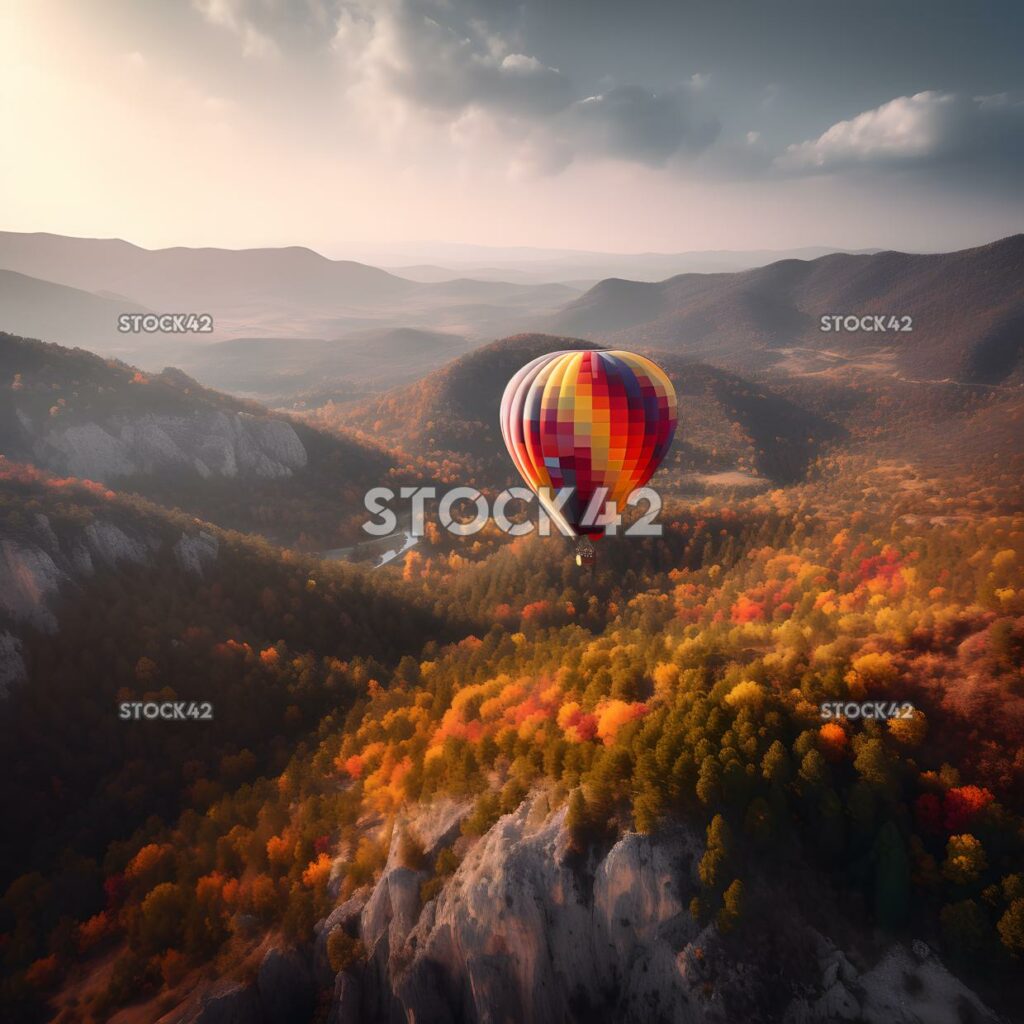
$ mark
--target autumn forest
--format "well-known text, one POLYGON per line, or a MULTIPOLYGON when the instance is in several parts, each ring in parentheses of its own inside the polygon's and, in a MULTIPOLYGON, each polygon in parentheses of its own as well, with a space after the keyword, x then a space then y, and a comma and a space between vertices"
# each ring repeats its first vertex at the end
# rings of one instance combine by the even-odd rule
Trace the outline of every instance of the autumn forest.
POLYGON ((1 335, 0 638, 4 683, 0 931, 3 1019, 13 1021, 309 1021, 635 1019, 646 1004, 657 1021, 885 1019, 883 998, 950 1000, 963 1020, 1009 1019, 1020 1009, 1024 926, 1024 408, 1018 369, 996 382, 910 379, 851 355, 842 365, 713 365, 637 343, 665 366, 680 396, 678 439, 654 482, 664 494, 661 537, 602 539, 595 566, 579 568, 564 537, 507 537, 492 524, 469 538, 445 533, 429 515, 426 536, 386 564, 360 533, 362 491, 375 484, 473 484, 489 495, 516 479, 499 437, 495 408, 508 375, 541 352, 600 344, 532 333, 485 345, 395 391, 272 412, 206 388, 179 371, 156 374, 77 350, 1 335), (607 907, 611 969, 589 989, 571 960, 573 912, 607 907), (121 721, 117 708, 140 701, 210 702, 210 721, 121 721), (228 441, 238 476, 218 471, 210 445, 185 438, 183 422, 228 441), (899 714, 865 718, 822 711, 835 702, 899 707, 899 714), (165 458, 141 424, 172 439, 202 470, 165 458), (870 972, 900 949, 896 981, 870 972), (657 980, 660 994, 644 1005, 638 970, 657 980))

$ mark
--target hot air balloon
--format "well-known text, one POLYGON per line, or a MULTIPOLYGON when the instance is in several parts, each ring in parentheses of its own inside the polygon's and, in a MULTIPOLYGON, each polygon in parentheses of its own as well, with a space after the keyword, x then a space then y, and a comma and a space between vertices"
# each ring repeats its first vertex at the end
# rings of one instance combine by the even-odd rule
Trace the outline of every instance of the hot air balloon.
POLYGON ((677 423, 675 389, 663 370, 648 358, 625 351, 557 351, 540 356, 519 370, 507 384, 501 404, 500 423, 507 449, 525 482, 537 494, 542 506, 563 532, 578 538, 576 558, 578 564, 592 564, 594 556, 593 540, 604 534, 604 525, 584 522, 591 504, 604 488, 607 500, 620 510, 631 493, 648 482, 671 446, 677 423), (561 489, 571 489, 571 496, 558 507, 554 500, 561 489))

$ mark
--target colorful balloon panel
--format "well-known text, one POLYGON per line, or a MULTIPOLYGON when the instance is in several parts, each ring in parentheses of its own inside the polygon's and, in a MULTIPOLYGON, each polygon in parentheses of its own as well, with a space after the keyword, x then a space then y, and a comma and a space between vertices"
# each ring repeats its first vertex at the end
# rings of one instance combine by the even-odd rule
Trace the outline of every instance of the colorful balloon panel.
POLYGON ((571 351, 550 353, 533 360, 514 375, 505 389, 501 407, 501 427, 504 441, 519 472, 557 522, 573 534, 597 536, 604 532, 601 526, 584 526, 582 520, 591 501, 601 488, 607 488, 607 498, 621 511, 629 495, 648 481, 671 446, 677 423, 676 392, 663 370, 648 358, 624 351, 571 351), (571 487, 572 495, 558 511, 554 506, 555 492, 571 487))

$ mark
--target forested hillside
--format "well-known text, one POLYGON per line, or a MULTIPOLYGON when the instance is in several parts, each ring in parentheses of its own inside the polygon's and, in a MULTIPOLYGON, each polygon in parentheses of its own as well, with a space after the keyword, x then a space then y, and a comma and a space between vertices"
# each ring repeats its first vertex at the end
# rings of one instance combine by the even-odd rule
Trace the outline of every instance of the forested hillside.
POLYGON ((116 360, 105 360, 91 353, 0 333, 0 454, 53 472, 106 483, 187 511, 231 529, 262 534, 278 543, 308 549, 335 547, 357 535, 363 493, 388 479, 395 465, 387 451, 339 432, 328 435, 304 423, 204 387, 172 367, 152 376, 116 360))
MULTIPOLYGON (((1018 512, 945 520, 860 506, 855 461, 823 469, 820 482, 727 507, 671 510, 663 539, 605 541, 594 576, 579 575, 558 539, 529 538, 460 555, 446 538, 412 552, 392 600, 460 612, 418 649, 415 616, 345 600, 362 577, 272 558, 225 536, 227 563, 187 599, 165 574, 157 602, 103 631, 99 651, 76 639, 74 656, 51 642, 33 654, 63 699, 72 702, 78 660, 116 691, 206 693, 229 715, 241 715, 242 691, 258 688, 273 732, 230 730, 238 748, 161 759, 167 777, 150 783, 151 759, 106 791, 98 807, 147 806, 161 787, 182 792, 183 815, 166 812, 101 850, 98 825, 78 837, 82 859, 52 875, 38 858, 5 897, 8 960, 19 1000, 45 988, 75 962, 106 964, 69 1020, 163 991, 181 999, 216 956, 218 976, 246 977, 267 929, 301 945, 313 942, 315 923, 351 896, 363 907, 376 874, 403 869, 415 888, 403 914, 438 914, 475 842, 539 788, 551 808, 565 807, 566 857, 585 878, 625 829, 661 837, 679 821, 707 833, 687 913, 701 926, 742 945, 754 963, 765 879, 818 894, 800 912, 840 941, 846 933, 923 936, 982 990, 1024 951, 1021 742, 1024 738, 1022 523, 1018 512), (913 705, 907 716, 884 722, 821 719, 822 701, 867 699, 913 705), (456 829, 436 841, 401 821, 442 799, 454 801, 456 829), (373 635, 382 615, 389 624, 410 621, 407 643, 373 635), (299 739, 321 714, 315 741, 299 739), (77 878, 75 902, 64 895, 68 877, 77 878), (355 618, 347 630, 330 624, 344 614, 355 618), (849 506, 828 497, 841 485, 849 506)), ((369 986, 377 934, 365 912, 328 937, 331 966, 369 986)), ((81 715, 133 748, 137 725, 103 719, 91 694, 81 715)), ((71 638, 98 634, 93 618, 130 600, 62 618, 71 638)), ((43 807, 76 784, 57 764, 43 807)), ((41 715, 39 688, 25 691, 26 711, 41 715)), ((386 985, 399 985, 398 967, 383 955, 386 985)), ((45 505, 46 487, 18 482, 45 505)), ((798 942, 791 921, 781 942, 798 942)), ((119 574, 110 595, 132 581, 119 574)))
MULTIPOLYGON (((514 371, 545 352, 596 347, 580 339, 528 333, 500 340, 459 358, 417 382, 346 407, 322 406, 309 416, 310 421, 326 428, 356 429, 366 438, 381 439, 424 460, 443 478, 470 480, 490 489, 517 481, 501 440, 497 416, 504 387, 514 371)), ((693 475, 741 470, 783 483, 801 478, 809 462, 831 441, 843 435, 842 427, 825 416, 814 414, 763 385, 757 385, 725 371, 667 352, 650 352, 670 376, 680 398, 677 437, 660 479, 663 487, 694 489, 693 475)))
POLYGON ((0 857, 5 876, 24 870, 59 874, 61 880, 37 925, 21 922, 17 936, 4 925, 8 951, 35 949, 52 926, 101 900, 101 861, 109 844, 127 839, 142 824, 174 819, 183 807, 205 808, 227 791, 281 769, 326 714, 347 709, 372 678, 391 672, 402 655, 419 653, 426 641, 463 633, 451 616, 442 621, 425 600, 385 576, 370 578, 363 570, 305 559, 100 487, 51 477, 33 469, 0 462, 0 558, 6 580, 0 622, 7 685, 0 729, 9 764, 0 793, 5 828, 0 857), (178 722, 125 720, 118 712, 123 701, 176 701, 210 708, 178 722))

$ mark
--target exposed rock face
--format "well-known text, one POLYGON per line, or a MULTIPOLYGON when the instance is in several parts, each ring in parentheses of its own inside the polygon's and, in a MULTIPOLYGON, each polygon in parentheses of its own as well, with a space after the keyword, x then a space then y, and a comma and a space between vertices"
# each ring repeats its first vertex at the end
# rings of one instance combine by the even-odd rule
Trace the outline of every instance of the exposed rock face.
POLYGON ((265 1024, 256 986, 230 982, 221 982, 202 993, 197 993, 185 1003, 159 1019, 158 1024, 265 1024))
POLYGON ((183 534, 175 544, 173 548, 174 555, 180 567, 186 571, 201 576, 207 567, 216 559, 219 545, 216 537, 204 531, 200 531, 197 535, 191 535, 183 534))
POLYGON ((148 414, 133 418, 118 417, 105 424, 91 422, 35 429, 26 416, 21 416, 22 427, 33 437, 33 460, 39 465, 54 472, 105 482, 135 475, 150 475, 171 470, 194 472, 203 477, 239 477, 276 478, 287 477, 307 464, 308 454, 293 427, 285 420, 211 410, 184 416, 148 414))
POLYGON ((594 950, 596 969, 610 991, 628 993, 631 1005, 647 1007, 656 1019, 692 1019, 678 1012, 689 1002, 688 988, 675 952, 695 942, 701 930, 687 910, 691 887, 695 888, 695 866, 703 850, 690 833, 679 832, 673 844, 652 842, 649 838, 632 832, 624 835, 597 867, 594 884, 593 916, 595 929, 594 950))
POLYGON ((48 552, 40 547, 6 538, 0 541, 0 577, 4 582, 0 590, 0 608, 15 620, 46 632, 56 628, 56 620, 46 603, 58 590, 61 583, 66 577, 48 552))
MULTIPOLYGON (((634 835, 624 837, 598 866, 591 895, 583 875, 567 864, 563 809, 550 815, 541 796, 505 817, 469 852, 450 884, 424 913, 404 945, 397 944, 409 913, 407 889, 398 870, 386 871, 367 909, 381 903, 392 908, 385 942, 381 912, 363 915, 364 941, 372 951, 371 966, 379 972, 387 949, 396 998, 406 1010, 428 1006, 443 1019, 489 1022, 600 1019, 602 1008, 619 1005, 626 1014, 641 1008, 662 1013, 686 1007, 685 987, 675 967, 676 952, 700 930, 683 907, 680 880, 690 883, 695 854, 687 842, 655 848, 648 839, 634 835)), ((693 1021, 691 1013, 666 1018, 693 1021)))
POLYGON ((312 975, 302 954, 294 948, 274 945, 270 947, 263 956, 254 982, 220 981, 208 988, 194 990, 184 1002, 160 1018, 157 1024, 298 1024, 313 1020, 316 998, 312 975))
MULTIPOLYGON (((599 994, 600 986, 589 938, 591 915, 576 875, 559 861, 562 815, 552 815, 537 826, 529 821, 532 805, 524 804, 514 815, 503 817, 469 853, 460 869, 422 921, 406 952, 411 964, 398 985, 398 997, 407 1005, 425 1000, 449 1003, 452 1011, 481 1020, 566 1020, 575 991, 599 994), (435 963, 451 981, 447 992, 440 988, 435 963), (544 955, 557 947, 564 959, 544 955)), ((379 956, 372 931, 364 940, 379 956)))
POLYGON ((417 807, 413 816, 406 822, 400 822, 400 826, 406 823, 423 846, 426 862, 433 865, 442 848, 452 845, 460 835, 462 820, 472 811, 473 800, 457 800, 441 797, 428 804, 417 807))
POLYGON ((112 567, 124 562, 141 565, 149 561, 151 552, 159 548, 160 544, 158 539, 150 537, 131 536, 112 522, 94 521, 85 528, 85 539, 92 564, 97 561, 112 567))
POLYGON ((328 1024, 360 1024, 365 1019, 362 1015, 362 994, 360 982, 358 976, 348 971, 340 971, 337 977, 334 990, 328 1024))
POLYGON ((902 946, 895 947, 873 968, 854 982, 854 990, 859 998, 864 1019, 873 1022, 895 1022, 899 1024, 960 1024, 964 1021, 984 1021, 992 1019, 992 1015, 977 996, 948 972, 939 960, 921 943, 915 943, 913 953, 902 946))
MULTIPOLYGON (((417 894, 424 874, 401 865, 396 857, 397 827, 387 866, 360 914, 359 926, 369 959, 359 971, 342 972, 336 981, 331 1021, 402 1022, 539 1022, 590 1021, 696 1024, 782 1019, 787 1024, 823 1024, 845 1020, 887 1024, 929 1024, 961 1021, 994 1022, 998 1019, 919 942, 912 951, 897 944, 871 968, 859 971, 839 949, 789 910, 768 943, 732 941, 713 925, 701 926, 688 914, 689 899, 699 891, 694 871, 703 844, 684 829, 655 838, 628 833, 596 864, 585 870, 568 863, 563 809, 551 814, 541 793, 501 819, 469 852, 437 898, 421 908, 417 894), (798 970, 780 969, 779 953, 800 964, 798 970)), ((351 922, 352 906, 341 915, 351 922)))
POLYGON ((293 1024, 298 1021, 308 1020, 312 1015, 315 1004, 315 992, 312 976, 308 966, 296 949, 273 947, 264 956, 257 975, 257 988, 264 1024, 293 1024))
POLYGON ((8 632, 0 632, 0 701, 7 695, 12 685, 22 681, 26 678, 27 672, 22 653, 21 641, 8 632))
POLYGON ((0 699, 7 693, 11 685, 24 679, 27 673, 18 631, 25 627, 51 633, 59 626, 54 610, 55 600, 63 588, 85 580, 101 568, 114 568, 124 564, 152 565, 166 547, 182 571, 201 577, 217 558, 219 544, 216 537, 204 530, 194 534, 182 533, 173 541, 157 532, 120 525, 112 520, 96 519, 83 526, 63 528, 59 537, 46 516, 37 513, 29 528, 10 535, 0 534, 0 699))

